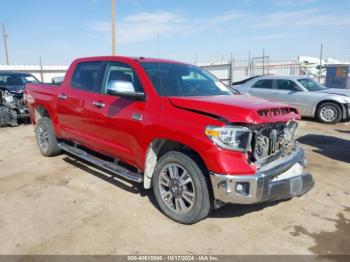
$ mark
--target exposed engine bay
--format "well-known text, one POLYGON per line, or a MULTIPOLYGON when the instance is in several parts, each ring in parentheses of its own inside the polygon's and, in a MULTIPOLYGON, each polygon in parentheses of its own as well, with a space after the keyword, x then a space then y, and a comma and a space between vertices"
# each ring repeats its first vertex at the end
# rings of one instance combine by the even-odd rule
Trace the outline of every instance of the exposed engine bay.
POLYGON ((283 153, 293 141, 295 131, 298 125, 296 121, 291 121, 287 123, 274 123, 254 126, 253 130, 252 147, 252 153, 251 157, 252 161, 257 163, 259 167, 271 162, 275 160, 280 157, 283 153))
POLYGON ((0 89, 0 126, 17 126, 18 124, 18 118, 20 117, 24 117, 28 115, 28 110, 25 105, 23 97, 23 93, 17 93, 11 92, 7 90, 0 89))

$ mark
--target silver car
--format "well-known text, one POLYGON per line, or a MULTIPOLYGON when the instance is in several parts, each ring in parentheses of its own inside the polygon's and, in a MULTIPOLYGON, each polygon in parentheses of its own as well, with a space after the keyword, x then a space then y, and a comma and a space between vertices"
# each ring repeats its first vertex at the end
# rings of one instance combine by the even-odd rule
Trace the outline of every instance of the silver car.
POLYGON ((263 76, 251 79, 238 85, 234 85, 231 87, 243 94, 249 94, 267 99, 280 101, 293 106, 298 109, 302 116, 311 117, 316 117, 322 122, 331 124, 350 118, 350 89, 330 89, 321 85, 312 79, 304 76, 294 77, 263 76))

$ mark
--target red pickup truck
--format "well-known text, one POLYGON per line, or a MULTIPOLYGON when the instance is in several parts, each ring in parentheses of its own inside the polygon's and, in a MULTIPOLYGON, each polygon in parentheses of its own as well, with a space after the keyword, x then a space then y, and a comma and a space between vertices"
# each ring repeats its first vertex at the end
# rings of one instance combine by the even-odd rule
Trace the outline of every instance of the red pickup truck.
POLYGON ((212 75, 196 66, 168 60, 111 56, 77 59, 72 63, 61 85, 28 84, 25 89, 25 98, 35 127, 37 143, 43 156, 54 156, 63 151, 68 152, 105 170, 126 179, 143 184, 146 189, 152 188, 159 207, 168 217, 180 223, 189 224, 197 222, 207 216, 212 210, 227 203, 248 204, 284 199, 304 194, 314 186, 312 174, 302 171, 306 163, 303 150, 293 139, 299 116, 297 110, 285 105, 234 93, 212 75))

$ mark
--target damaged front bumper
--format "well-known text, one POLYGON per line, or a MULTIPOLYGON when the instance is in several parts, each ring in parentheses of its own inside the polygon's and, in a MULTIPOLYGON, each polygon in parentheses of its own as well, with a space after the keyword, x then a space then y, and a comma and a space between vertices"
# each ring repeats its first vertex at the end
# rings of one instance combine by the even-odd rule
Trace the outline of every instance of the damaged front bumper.
POLYGON ((247 204, 252 204, 262 202, 279 200, 301 195, 310 190, 314 185, 313 176, 309 173, 303 172, 306 162, 304 152, 302 148, 295 144, 287 154, 259 169, 255 175, 225 175, 213 173, 210 173, 210 177, 212 185, 217 208, 224 203, 247 204))

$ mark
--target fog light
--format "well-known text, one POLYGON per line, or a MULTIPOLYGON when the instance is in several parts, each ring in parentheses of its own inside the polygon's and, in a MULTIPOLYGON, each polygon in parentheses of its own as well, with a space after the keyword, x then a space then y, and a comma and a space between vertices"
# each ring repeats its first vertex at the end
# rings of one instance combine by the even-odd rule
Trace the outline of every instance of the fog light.
POLYGON ((244 188, 242 184, 238 183, 236 186, 236 191, 240 193, 243 192, 244 188))
POLYGON ((249 195, 249 183, 236 183, 235 189, 236 191, 237 192, 243 195, 249 195))

